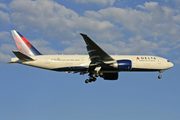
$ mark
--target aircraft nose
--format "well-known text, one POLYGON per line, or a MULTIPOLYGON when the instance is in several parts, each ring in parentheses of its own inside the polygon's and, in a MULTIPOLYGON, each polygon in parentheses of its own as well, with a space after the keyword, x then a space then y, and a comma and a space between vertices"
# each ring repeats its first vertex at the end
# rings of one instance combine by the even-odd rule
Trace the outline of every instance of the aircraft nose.
POLYGON ((171 68, 175 65, 174 64, 170 62, 169 61, 168 67, 171 68))

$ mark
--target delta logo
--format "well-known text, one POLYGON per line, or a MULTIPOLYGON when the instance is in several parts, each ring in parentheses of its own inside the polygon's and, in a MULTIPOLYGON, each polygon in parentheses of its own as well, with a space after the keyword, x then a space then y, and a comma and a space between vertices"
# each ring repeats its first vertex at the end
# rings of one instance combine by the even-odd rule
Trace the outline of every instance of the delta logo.
POLYGON ((156 57, 138 57, 135 59, 140 60, 156 60, 156 57))

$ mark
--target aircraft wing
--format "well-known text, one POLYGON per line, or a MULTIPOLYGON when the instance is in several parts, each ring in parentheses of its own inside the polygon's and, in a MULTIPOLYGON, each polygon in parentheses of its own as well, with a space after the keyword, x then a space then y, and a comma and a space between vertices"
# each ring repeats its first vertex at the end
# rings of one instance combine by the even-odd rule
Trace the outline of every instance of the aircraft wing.
POLYGON ((111 63, 111 61, 114 62, 114 59, 109 55, 102 49, 93 41, 86 35, 81 33, 80 33, 84 39, 85 42, 87 46, 86 46, 88 54, 89 54, 91 60, 91 64, 90 64, 91 66, 101 64, 107 63, 111 63))

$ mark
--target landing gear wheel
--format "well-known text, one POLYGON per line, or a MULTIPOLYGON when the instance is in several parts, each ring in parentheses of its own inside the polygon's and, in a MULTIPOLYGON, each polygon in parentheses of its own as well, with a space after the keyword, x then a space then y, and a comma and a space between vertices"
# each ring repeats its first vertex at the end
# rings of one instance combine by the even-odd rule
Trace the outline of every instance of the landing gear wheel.
POLYGON ((160 79, 163 77, 160 75, 157 77, 160 79))
POLYGON ((86 78, 85 83, 94 82, 96 81, 96 78, 89 78, 91 79, 87 79, 86 78))
POLYGON ((95 82, 96 80, 96 78, 92 78, 94 79, 91 81, 95 82))
POLYGON ((98 73, 94 75, 96 76, 94 77, 98 77, 99 75, 99 73, 98 73))
POLYGON ((94 77, 93 78, 97 76, 94 74, 90 77, 94 77))
POLYGON ((89 82, 92 82, 93 80, 94 79, 89 79, 89 82))
POLYGON ((86 78, 85 83, 89 83, 89 80, 87 79, 86 78))

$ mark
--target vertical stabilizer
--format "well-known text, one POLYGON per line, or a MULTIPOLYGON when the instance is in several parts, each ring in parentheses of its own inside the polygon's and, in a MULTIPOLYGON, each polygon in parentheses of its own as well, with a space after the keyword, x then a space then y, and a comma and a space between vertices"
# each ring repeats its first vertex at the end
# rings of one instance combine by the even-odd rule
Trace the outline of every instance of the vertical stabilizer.
POLYGON ((24 37, 16 30, 11 30, 13 37, 20 52, 28 56, 42 55, 28 40, 24 37))

